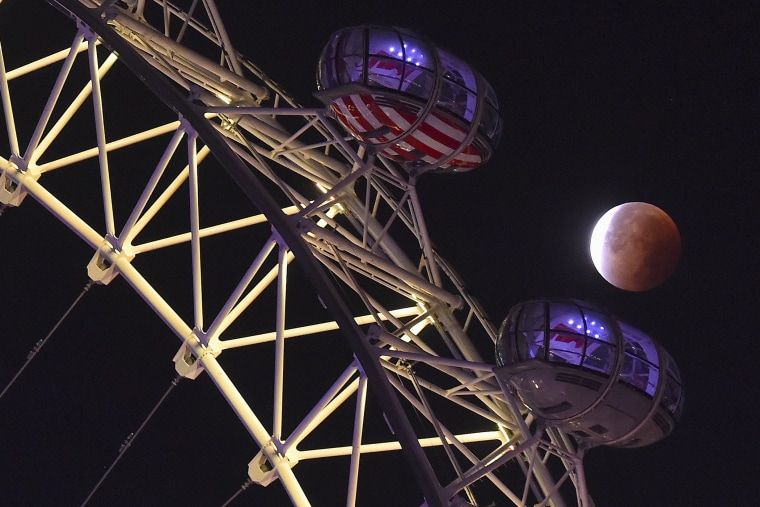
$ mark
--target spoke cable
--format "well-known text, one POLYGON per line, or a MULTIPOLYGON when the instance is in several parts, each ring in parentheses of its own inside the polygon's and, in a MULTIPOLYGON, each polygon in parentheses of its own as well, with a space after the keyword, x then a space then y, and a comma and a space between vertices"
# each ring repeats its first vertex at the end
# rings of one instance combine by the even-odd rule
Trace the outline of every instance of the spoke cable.
POLYGON ((83 507, 88 503, 111 472, 142 431, 152 417, 168 396, 184 377, 177 375, 172 381, 169 387, 164 393, 156 404, 135 432, 129 434, 124 441, 119 449, 117 456, 85 499, 81 505, 83 507))
POLYGON ((253 481, 249 478, 243 483, 239 489, 221 506, 223 507, 227 507, 244 491, 253 484, 253 481))
POLYGON ((47 342, 83 297, 95 283, 93 280, 89 280, 80 293, 68 309, 49 332, 44 339, 39 340, 28 354, 26 361, 13 377, 8 383, 0 394, 0 399, 2 398, 22 373, 28 366, 41 349, 47 342))

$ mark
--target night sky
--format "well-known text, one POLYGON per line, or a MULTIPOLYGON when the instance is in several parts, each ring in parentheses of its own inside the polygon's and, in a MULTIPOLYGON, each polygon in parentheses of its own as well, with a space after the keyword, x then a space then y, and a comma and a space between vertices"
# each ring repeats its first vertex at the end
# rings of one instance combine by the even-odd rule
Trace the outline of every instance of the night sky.
MULTIPOLYGON (((595 302, 661 341, 679 364, 687 396, 683 417, 670 438, 644 449, 594 449, 586 459, 589 488, 598 506, 757 505, 757 364, 760 348, 752 333, 760 294, 759 136, 760 98, 758 26, 760 7, 716 2, 664 7, 654 2, 618 4, 498 2, 239 2, 219 2, 234 45, 307 106, 320 105, 314 97, 316 61, 329 35, 340 27, 368 22, 413 28, 474 65, 496 90, 505 127, 498 151, 486 166, 462 175, 425 175, 418 184, 430 232, 443 256, 449 259, 494 321, 500 321, 513 304, 541 296, 573 297, 595 302), (647 201, 665 210, 680 228, 684 254, 675 275, 660 287, 644 293, 624 292, 609 285, 595 271, 587 248, 594 222, 609 208, 628 201, 647 201)), ((93 288, 0 403, 0 506, 79 505, 122 444, 168 387, 174 375, 171 359, 179 344, 124 283, 93 288)), ((207 378, 181 384, 103 487, 103 505, 132 505, 118 502, 140 488, 146 505, 215 505, 223 503, 246 478, 246 465, 256 451, 207 378), (193 432, 223 411, 226 424, 199 437, 193 432)), ((87 282, 85 267, 92 254, 86 246, 30 199, 0 216, 0 322, 0 387, 10 380, 36 341, 44 337, 87 282)), ((50 12, 23 35, 31 45, 51 28, 65 30, 70 22, 40 2, 5 1, 0 7, 0 38, 13 31, 16 17, 50 12)), ((258 505, 254 487, 232 505, 258 505)), ((403 505, 420 505, 416 495, 403 505)))

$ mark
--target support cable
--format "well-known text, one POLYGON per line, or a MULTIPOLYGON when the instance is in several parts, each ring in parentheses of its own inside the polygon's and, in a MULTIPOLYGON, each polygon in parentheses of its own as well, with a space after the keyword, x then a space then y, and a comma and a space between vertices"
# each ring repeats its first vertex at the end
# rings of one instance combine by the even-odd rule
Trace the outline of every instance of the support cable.
POLYGON ((28 354, 26 361, 13 377, 8 383, 0 394, 0 399, 4 396, 9 389, 28 366, 41 349, 47 342, 83 297, 95 283, 93 280, 89 280, 81 292, 63 315, 45 337, 44 339, 39 340, 28 354))
POLYGON ((143 421, 135 432, 129 434, 122 444, 115 459, 105 472, 81 505, 83 507, 87 504, 94 495, 113 469, 142 431, 152 417, 168 396, 172 391, 184 377, 177 375, 172 381, 169 387, 164 393, 145 419, 143 421))
POLYGON ((252 480, 248 478, 245 483, 243 483, 239 489, 221 506, 223 507, 227 507, 244 491, 249 487, 254 484, 252 480))

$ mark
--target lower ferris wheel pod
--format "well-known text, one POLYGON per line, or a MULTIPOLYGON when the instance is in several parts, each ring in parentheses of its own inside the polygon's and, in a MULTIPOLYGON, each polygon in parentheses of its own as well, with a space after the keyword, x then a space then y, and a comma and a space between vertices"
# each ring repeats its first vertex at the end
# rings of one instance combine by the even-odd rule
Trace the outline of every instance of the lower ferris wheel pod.
MULTIPOLYGON (((186 480, 166 502, 221 503, 244 482, 244 495, 266 505, 361 505, 383 503, 389 505, 591 505, 582 468, 583 447, 561 423, 552 425, 526 408, 530 402, 513 394, 514 369, 493 371, 497 330, 429 238, 415 184, 421 172, 468 170, 487 160, 498 139, 499 122, 492 90, 478 73, 459 81, 445 63, 467 74, 469 66, 423 41, 432 60, 417 77, 430 79, 413 90, 380 82, 398 69, 399 59, 387 54, 369 71, 355 73, 339 83, 351 95, 322 89, 327 108, 303 108, 234 48, 214 2, 62 0, 14 11, 18 20, 4 30, 0 52, 0 90, 6 133, 0 146, 0 202, 8 215, 22 216, 34 200, 90 249, 80 266, 102 295, 129 286, 162 324, 149 338, 124 330, 137 323, 132 303, 105 305, 119 312, 115 325, 102 327, 98 343, 118 337, 109 360, 111 375, 126 376, 134 364, 119 371, 119 358, 132 354, 142 364, 171 342, 172 373, 191 391, 212 384, 230 409, 219 413, 198 405, 190 418, 171 423, 172 432, 185 432, 179 451, 162 455, 160 435, 132 463, 145 473, 134 486, 118 473, 150 438, 150 423, 140 439, 126 438, 129 453, 101 485, 108 460, 88 447, 76 450, 82 462, 75 481, 66 481, 66 502, 96 500, 98 504, 133 505, 162 502, 149 496, 186 480), (434 153, 424 134, 440 123, 456 131, 460 144, 434 153), (232 431, 232 423, 250 438, 220 454, 202 452, 232 431), (403 119, 369 128, 372 118, 359 114, 366 96, 386 116, 398 113, 403 119), (146 486, 159 473, 148 468, 158 460, 175 475, 172 483, 146 486), (456 109, 446 90, 462 91, 464 109, 456 109), (29 35, 49 24, 53 29, 29 45, 29 35), (240 475, 226 473, 232 461, 240 475), (153 339, 174 334, 174 341, 153 339)), ((4 404, 32 376, 28 369, 0 400, 4 404)), ((99 418, 96 399, 78 403, 99 418)), ((382 42, 398 37, 412 36, 389 28, 382 42)), ((367 56, 340 50, 338 59, 367 56)), ((378 29, 360 28, 348 33, 371 35, 378 29)), ((5 1, 0 9, 18 8, 21 2, 5 1)), ((3 308, 15 301, 3 294, 3 308)))

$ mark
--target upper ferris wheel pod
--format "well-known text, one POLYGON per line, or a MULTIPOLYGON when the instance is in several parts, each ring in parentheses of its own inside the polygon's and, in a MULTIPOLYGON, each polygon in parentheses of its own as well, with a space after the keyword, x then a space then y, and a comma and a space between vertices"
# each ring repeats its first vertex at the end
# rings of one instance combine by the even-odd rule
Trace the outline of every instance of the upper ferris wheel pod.
MULTIPOLYGON (((498 117, 479 80, 464 88, 478 94, 471 119, 441 105, 446 72, 431 66, 437 84, 420 104, 463 128, 461 145, 418 166, 387 151, 392 144, 374 146, 357 131, 345 137, 324 108, 305 109, 235 49, 213 2, 59 0, 51 3, 69 18, 55 18, 71 30, 40 39, 56 46, 22 62, 28 27, 15 38, 4 35, 0 56, 0 91, 6 128, 0 161, 0 202, 17 207, 31 196, 95 251, 87 264, 88 277, 102 285, 126 281, 180 342, 172 357, 179 376, 211 380, 253 440, 256 448, 239 464, 243 475, 259 486, 245 493, 276 506, 286 497, 295 505, 338 503, 353 505, 382 494, 390 504, 478 505, 496 498, 514 505, 590 505, 577 444, 561 427, 537 427, 534 416, 495 378, 493 356, 498 331, 430 240, 414 183, 416 171, 465 167, 462 157, 470 146, 486 161, 498 135, 498 117), (401 448, 409 466, 402 474, 393 458, 401 448), (330 463, 331 474, 325 475, 316 463, 330 463)), ((218 428, 199 423, 187 425, 194 453, 219 436, 218 428)), ((115 491, 121 503, 146 503, 139 490, 115 491)), ((147 356, 152 344, 130 335, 126 344, 147 356)), ((102 465, 95 456, 87 476, 95 483, 102 465)), ((405 128, 397 141, 411 144, 414 128, 405 128)), ((71 491, 84 497, 90 483, 71 491)), ((120 331, 108 328, 105 339, 120 331)), ((107 483, 98 495, 109 495, 107 483)))
POLYGON ((341 30, 332 35, 321 56, 318 69, 319 98, 329 105, 338 121, 355 137, 414 173, 426 171, 449 172, 471 170, 488 161, 499 141, 501 126, 495 93, 486 80, 467 63, 411 31, 395 28, 364 25, 341 30))

